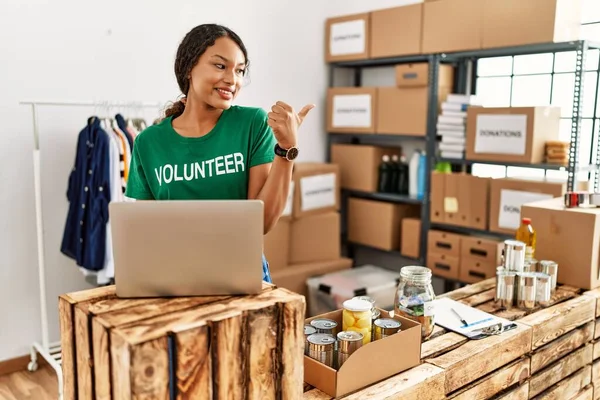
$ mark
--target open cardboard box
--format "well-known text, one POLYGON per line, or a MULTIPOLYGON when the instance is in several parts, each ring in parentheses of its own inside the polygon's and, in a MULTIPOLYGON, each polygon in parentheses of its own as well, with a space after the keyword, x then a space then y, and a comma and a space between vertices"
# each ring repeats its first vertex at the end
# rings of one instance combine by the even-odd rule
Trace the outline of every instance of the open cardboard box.
MULTIPOLYGON (((304 360, 304 381, 333 397, 340 397, 376 383, 420 364, 421 346, 421 325, 409 319, 398 316, 390 317, 388 311, 379 308, 382 318, 393 318, 401 322, 401 331, 385 338, 364 345, 352 354, 337 371, 305 355, 304 360)), ((342 316, 343 310, 337 310, 332 312, 313 317, 306 320, 307 325, 315 318, 328 318, 337 322, 340 332, 342 325, 342 316)))

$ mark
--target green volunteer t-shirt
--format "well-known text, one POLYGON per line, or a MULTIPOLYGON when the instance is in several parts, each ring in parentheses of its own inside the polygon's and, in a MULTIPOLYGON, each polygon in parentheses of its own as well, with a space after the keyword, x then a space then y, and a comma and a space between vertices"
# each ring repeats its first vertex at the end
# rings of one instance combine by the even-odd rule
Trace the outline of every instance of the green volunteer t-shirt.
POLYGON ((216 125, 210 132, 200 138, 190 138, 179 135, 172 127, 172 117, 167 118, 158 124, 147 128, 136 137, 130 167, 125 196, 142 200, 166 200, 217 199, 228 200, 247 199, 249 171, 253 166, 273 162, 275 139, 271 129, 267 123, 267 113, 260 108, 233 106, 223 112, 216 125))

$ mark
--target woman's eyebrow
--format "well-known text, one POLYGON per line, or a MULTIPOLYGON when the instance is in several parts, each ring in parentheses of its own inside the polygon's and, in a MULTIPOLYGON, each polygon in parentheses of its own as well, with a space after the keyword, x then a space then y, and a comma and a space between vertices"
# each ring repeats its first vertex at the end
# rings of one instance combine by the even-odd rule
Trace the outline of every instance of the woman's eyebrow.
MULTIPOLYGON (((216 54, 211 57, 216 57, 221 59, 226 62, 230 62, 231 61, 227 59, 227 58, 217 54, 216 54)), ((240 65, 238 66, 245 65, 245 63, 241 62, 237 64, 240 65)))

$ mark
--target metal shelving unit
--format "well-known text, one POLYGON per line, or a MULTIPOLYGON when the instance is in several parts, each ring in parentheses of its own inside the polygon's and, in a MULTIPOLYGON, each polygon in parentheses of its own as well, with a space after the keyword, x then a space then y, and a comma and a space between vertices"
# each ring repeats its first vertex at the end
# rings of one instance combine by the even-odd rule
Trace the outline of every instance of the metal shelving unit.
MULTIPOLYGON (((408 197, 382 193, 369 193, 346 191, 347 197, 360 197, 386 201, 415 204, 421 204, 421 263, 426 259, 427 233, 431 227, 456 233, 485 235, 502 239, 509 236, 486 231, 442 224, 430 224, 430 172, 438 161, 445 161, 462 168, 468 168, 474 164, 491 164, 512 167, 537 168, 547 170, 563 170, 568 172, 567 190, 574 190, 578 171, 590 172, 598 171, 599 165, 590 165, 594 162, 600 164, 600 140, 596 120, 596 109, 598 101, 594 104, 594 123, 592 143, 595 147, 596 161, 591 160, 580 163, 579 156, 582 115, 582 106, 584 83, 584 71, 587 54, 590 49, 600 49, 600 44, 587 41, 574 41, 572 42, 549 43, 450 53, 407 56, 330 63, 329 86, 333 88, 334 72, 336 68, 354 69, 354 86, 361 86, 362 70, 366 68, 389 66, 406 63, 428 62, 429 68, 427 131, 425 136, 382 135, 372 134, 328 134, 328 150, 335 143, 345 142, 371 144, 375 145, 382 141, 397 143, 407 140, 424 140, 427 158, 425 192, 424 198, 420 200, 408 197), (455 68, 455 83, 454 92, 475 94, 476 90, 477 61, 482 58, 564 52, 575 51, 576 59, 574 91, 570 135, 571 144, 568 165, 506 163, 502 162, 458 159, 442 159, 437 156, 437 136, 436 127, 438 115, 438 94, 437 87, 440 63, 452 63, 455 68)), ((595 172, 594 179, 594 189, 600 192, 600 172, 595 172)), ((600 82, 600 76, 594 90, 597 100, 600 82)), ((395 255, 399 252, 389 252, 395 255)))

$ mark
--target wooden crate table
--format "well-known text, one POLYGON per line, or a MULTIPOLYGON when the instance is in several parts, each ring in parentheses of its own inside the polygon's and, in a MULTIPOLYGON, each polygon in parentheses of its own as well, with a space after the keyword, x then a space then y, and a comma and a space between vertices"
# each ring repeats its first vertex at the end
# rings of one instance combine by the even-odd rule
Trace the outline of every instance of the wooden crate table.
MULTIPOLYGON (((587 292, 576 288, 560 285, 553 296, 550 306, 529 311, 514 309, 508 311, 499 309, 494 301, 495 289, 495 277, 442 295, 516 322, 518 327, 514 330, 478 341, 470 341, 458 334, 436 327, 432 337, 422 344, 421 353, 422 363, 416 367, 344 397, 349 400, 394 399, 434 400, 439 399, 472 400, 477 399, 524 399, 595 400, 600 399, 600 289, 587 292)), ((304 399, 331 400, 330 396, 305 384, 304 399)))
POLYGON ((305 297, 265 283, 262 293, 251 296, 215 296, 176 298, 118 299, 113 286, 60 295, 59 302, 62 354, 65 399, 205 399, 212 398, 283 399, 297 399, 302 397, 305 297))

